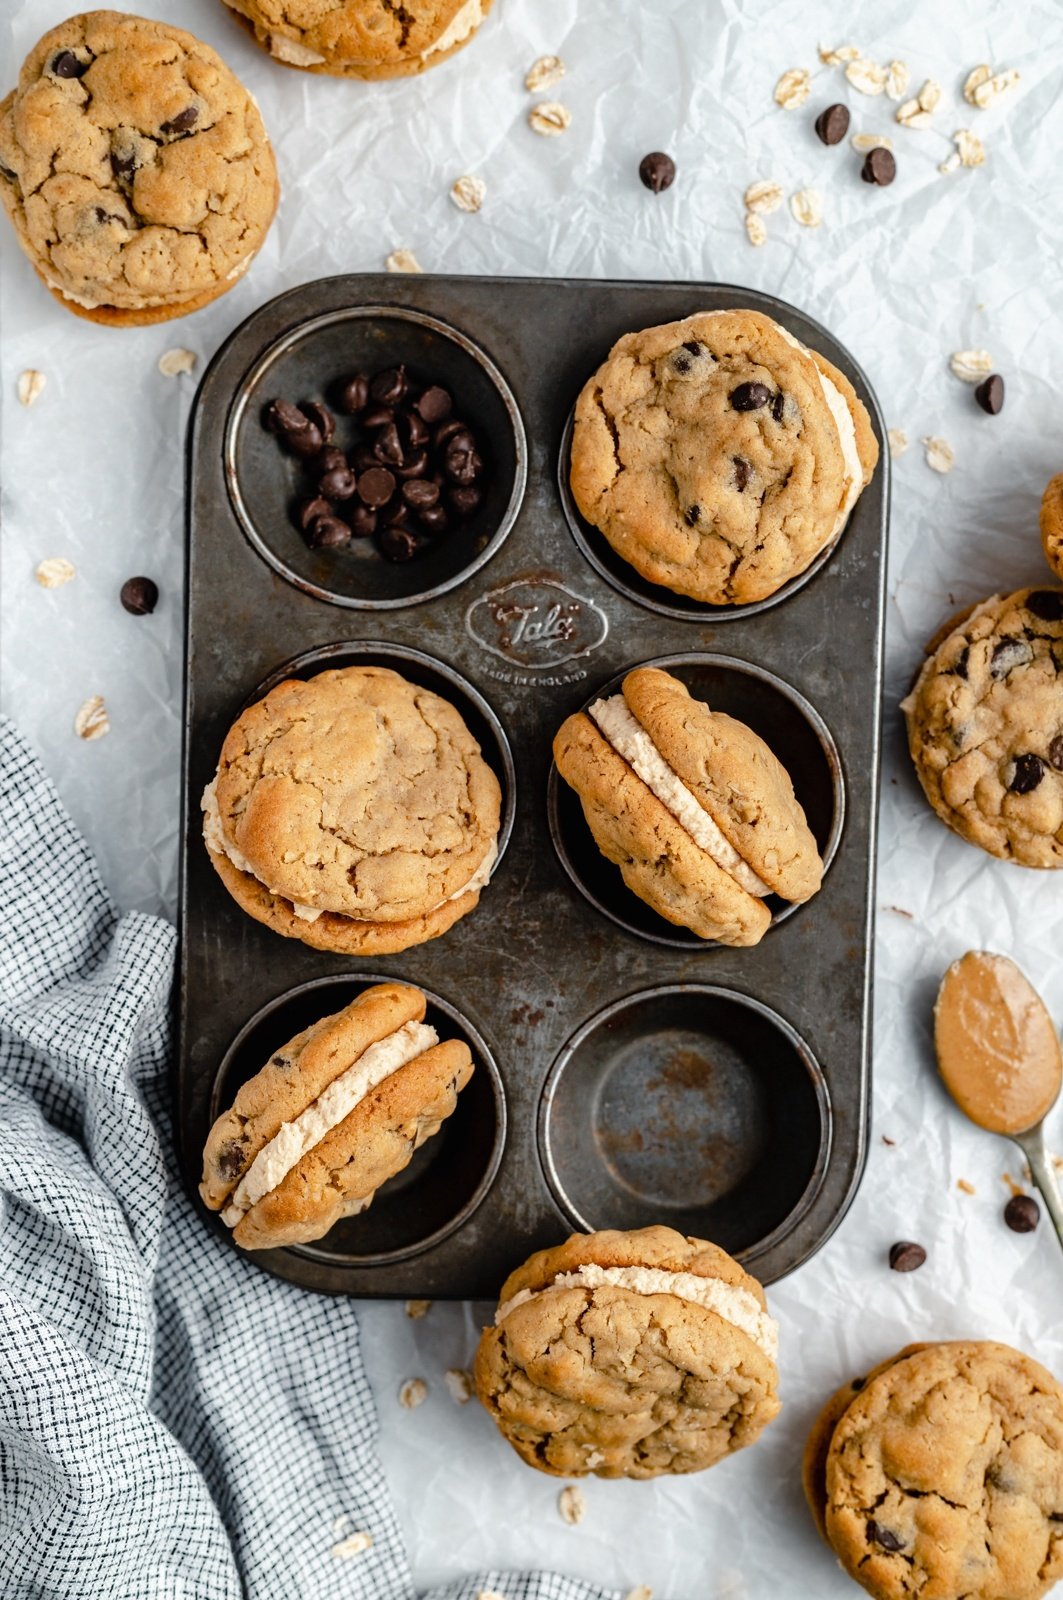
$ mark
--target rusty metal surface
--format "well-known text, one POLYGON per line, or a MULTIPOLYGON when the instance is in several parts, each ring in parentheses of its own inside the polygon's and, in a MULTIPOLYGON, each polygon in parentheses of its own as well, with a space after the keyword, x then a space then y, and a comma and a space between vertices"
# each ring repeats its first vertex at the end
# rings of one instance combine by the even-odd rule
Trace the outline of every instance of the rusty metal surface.
MULTIPOLYGON (((452 1120, 372 1207, 312 1247, 258 1254, 261 1266, 318 1291, 390 1296, 489 1297, 527 1251, 558 1241, 573 1225, 700 1224, 770 1283, 818 1249, 844 1214, 863 1169, 868 1117, 873 889, 883 594, 889 491, 888 450, 835 550, 811 578, 779 603, 743 612, 688 615, 659 593, 653 610, 610 582, 608 559, 587 529, 577 541, 558 491, 558 464, 567 420, 581 384, 620 333, 706 309, 742 305, 765 311, 840 367, 858 388, 884 447, 882 416, 860 370, 822 328, 776 299, 734 287, 367 275, 323 280, 287 293, 255 313, 217 354, 201 384, 189 437, 186 724, 178 1120, 187 1182, 193 1191, 212 1109, 315 1009, 336 1010, 368 974, 408 979, 430 990, 483 1059, 452 1120), (442 687, 461 703, 461 680, 484 698, 507 734, 515 766, 480 724, 515 815, 508 849, 478 909, 441 939, 396 956, 352 963, 280 938, 243 915, 219 884, 201 843, 199 800, 231 720, 285 662, 325 649, 342 661, 347 646, 368 657, 411 649, 443 665, 442 687), (778 735, 809 754, 794 779, 809 786, 819 840, 841 827, 822 892, 745 952, 668 939, 598 875, 569 812, 565 851, 593 886, 604 911, 569 876, 550 835, 563 810, 563 794, 548 805, 551 736, 565 716, 630 665, 670 654, 685 658, 679 672, 707 676, 737 714, 773 720, 770 674, 792 689, 778 735), (432 599, 367 611, 350 601, 393 575, 315 568, 297 586, 278 570, 292 553, 282 484, 271 500, 257 481, 246 486, 262 542, 282 558, 273 566, 242 532, 225 473, 276 471, 252 433, 257 402, 275 390, 295 399, 359 364, 366 328, 389 360, 388 306, 427 315, 402 322, 402 339, 439 319, 459 330, 462 361, 482 347, 510 390, 528 441, 525 464, 517 434, 491 436, 509 489, 528 478, 509 536, 492 542, 490 527, 470 530, 471 559, 490 551, 479 570, 432 599), (247 378, 275 343, 288 366, 266 362, 237 424, 247 378), (325 316, 328 329, 303 342, 301 325, 325 316), (841 786, 831 780, 829 746, 838 751, 841 786), (345 594, 344 606, 319 597, 332 588, 345 594), (616 1001, 658 990, 614 1011, 616 1001)), ((433 376, 447 345, 430 346, 433 376)))

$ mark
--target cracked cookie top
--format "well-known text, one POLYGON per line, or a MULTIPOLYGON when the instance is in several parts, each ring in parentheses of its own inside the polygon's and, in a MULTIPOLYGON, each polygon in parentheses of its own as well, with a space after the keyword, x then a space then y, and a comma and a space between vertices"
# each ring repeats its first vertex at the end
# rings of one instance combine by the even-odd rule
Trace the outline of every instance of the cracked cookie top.
POLYGON ((502 799, 498 781, 454 705, 383 667, 349 667, 279 684, 237 720, 224 742, 216 778, 206 798, 208 845, 308 916, 329 912, 364 921, 394 923, 422 917, 480 882, 493 861, 502 799))
POLYGON ((204 303, 237 280, 266 235, 276 203, 277 183, 273 155, 256 104, 214 51, 183 30, 118 12, 98 11, 73 17, 44 36, 24 61, 17 89, 0 105, 0 194, 24 249, 41 278, 69 307, 102 321, 159 320, 145 313, 179 314, 204 303))
POLYGON ((826 1525, 828 1537, 847 1572, 878 1600, 900 1600, 915 1595, 984 1600, 1038 1600, 1063 1574, 1063 1389, 1039 1363, 1002 1344, 974 1341, 929 1345, 880 1370, 852 1400, 834 1429, 826 1464, 826 1525))
POLYGON ((1039 588, 991 598, 964 615, 953 628, 935 642, 910 695, 903 702, 912 757, 923 788, 937 815, 964 838, 998 857, 1041 869, 1063 867, 1063 589, 1039 588))
POLYGON ((412 74, 437 64, 469 41, 490 9, 493 0, 224 0, 250 28, 258 42, 280 63, 309 71, 370 79, 412 74))
POLYGON ((756 312, 738 310, 697 314, 681 321, 623 336, 584 388, 576 404, 571 456, 571 487, 580 512, 646 580, 713 604, 748 603, 768 597, 801 572, 839 534, 878 460, 878 447, 865 409, 846 378, 815 352, 807 350, 770 319, 756 312))

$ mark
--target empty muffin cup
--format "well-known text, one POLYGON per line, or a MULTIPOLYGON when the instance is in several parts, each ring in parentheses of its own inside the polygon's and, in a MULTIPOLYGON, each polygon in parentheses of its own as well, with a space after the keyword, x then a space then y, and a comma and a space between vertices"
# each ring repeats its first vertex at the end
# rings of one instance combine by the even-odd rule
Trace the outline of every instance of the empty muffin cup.
MULTIPOLYGON (((706 653, 682 653, 640 664, 663 669, 682 681, 694 698, 746 724, 765 741, 788 772, 827 872, 839 844, 844 823, 845 797, 840 757, 832 735, 817 711, 798 691, 762 667, 730 657, 706 653)), ((601 853, 586 822, 578 796, 561 778, 552 764, 548 782, 548 818, 555 849, 569 878, 591 905, 629 933, 667 947, 689 951, 715 949, 717 944, 666 920, 625 886, 620 869, 601 853)), ((801 906, 771 894, 765 901, 775 927, 798 911, 801 906)), ((589 696, 582 709, 618 693, 630 666, 589 696)))
POLYGON ((539 1104, 538 1129, 539 1157, 556 1202, 575 1228, 591 1231, 605 1227, 630 1229, 658 1223, 713 1241, 743 1261, 754 1260, 793 1229, 812 1204, 825 1172, 830 1142, 831 1112, 823 1074, 809 1047, 780 1015, 746 994, 706 985, 677 984, 654 988, 620 999, 584 1023, 570 1038, 553 1063, 539 1104))
MULTIPOLYGON (((498 1170, 506 1135, 506 1102, 501 1078, 492 1054, 481 1034, 452 1003, 419 985, 428 1002, 425 1020, 443 1037, 464 1040, 472 1054, 474 1070, 453 1114, 444 1121, 438 1133, 421 1146, 405 1169, 380 1187, 368 1210, 337 1222, 321 1240, 289 1247, 304 1258, 329 1266, 374 1265, 401 1261, 433 1248, 465 1223, 485 1198, 498 1170)), ((243 1026, 224 1056, 216 1075, 209 1113, 211 1122, 234 1098, 239 1088, 284 1044, 320 1018, 342 1010, 364 989, 385 980, 383 974, 361 972, 317 979, 295 987, 268 1003, 243 1026)))
MULTIPOLYGON (((244 533, 262 558, 290 583, 322 600, 353 609, 389 610, 429 600, 449 591, 482 567, 500 549, 519 512, 527 477, 527 443, 522 419, 510 386, 488 355, 459 329, 409 306, 353 306, 317 316, 290 329, 261 355, 242 380, 227 421, 224 444, 225 473, 231 502, 244 533), (366 432, 346 412, 342 389, 354 374, 383 375, 401 368, 418 390, 429 389, 439 404, 429 407, 425 436, 457 419, 468 426, 484 466, 477 480, 479 503, 443 532, 419 532, 417 552, 408 559, 386 559, 379 544, 348 512, 361 501, 348 495, 333 506, 336 521, 356 531, 346 542, 311 547, 299 525, 302 506, 316 496, 305 455, 283 445, 269 426, 272 402, 322 402, 334 414, 335 434, 322 440, 354 460, 358 447, 367 448, 366 432), (453 402, 449 413, 439 391, 453 402)), ((403 462, 393 470, 385 460, 376 465, 399 495, 418 445, 405 437, 403 462)), ((371 507, 383 503, 374 491, 361 513, 368 526, 378 515, 371 507)), ((421 528, 416 508, 410 514, 411 525, 421 528)), ((420 474, 417 480, 428 498, 427 480, 420 474)))

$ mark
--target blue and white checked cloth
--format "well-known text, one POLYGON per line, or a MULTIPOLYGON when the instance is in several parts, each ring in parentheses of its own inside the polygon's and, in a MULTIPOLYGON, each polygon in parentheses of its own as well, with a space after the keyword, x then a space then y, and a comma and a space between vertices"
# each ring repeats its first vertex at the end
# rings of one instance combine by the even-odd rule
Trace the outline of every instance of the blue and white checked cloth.
MULTIPOLYGON (((376 1422, 353 1306, 276 1282, 235 1255, 203 1226, 179 1185, 170 1134, 168 1069, 175 931, 168 923, 140 913, 119 916, 101 885, 94 862, 31 751, 10 723, 0 722, 0 1193, 0 1598, 8 1600, 413 1600, 413 1585, 374 1445, 376 1422), (330 1554, 345 1531, 370 1533, 372 1548, 348 1559, 330 1554)), ((601 1591, 556 1575, 482 1574, 434 1593, 430 1600, 472 1600, 489 1590, 513 1600, 606 1600, 601 1591)))

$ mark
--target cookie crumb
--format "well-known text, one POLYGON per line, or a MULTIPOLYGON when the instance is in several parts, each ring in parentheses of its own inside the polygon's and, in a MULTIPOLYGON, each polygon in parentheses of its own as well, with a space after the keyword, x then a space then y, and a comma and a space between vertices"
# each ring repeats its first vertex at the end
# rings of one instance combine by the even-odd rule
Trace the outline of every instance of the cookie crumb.
POLYGON ((747 211, 745 218, 745 229, 749 243, 755 247, 760 247, 767 243, 768 235, 767 228, 761 216, 752 211, 747 211))
POLYGON ((388 272, 414 274, 420 273, 424 270, 418 261, 412 250, 405 248, 396 248, 386 257, 385 268, 388 272))
POLYGON ((910 442, 905 431, 898 428, 891 428, 886 431, 890 454, 892 459, 899 459, 909 447, 910 442))
POLYGON ((34 571, 36 580, 43 588, 54 589, 72 581, 76 575, 76 569, 70 561, 62 557, 55 557, 42 560, 34 571))
POLYGON ((562 1521, 571 1526, 575 1526, 582 1522, 586 1513, 586 1501, 583 1492, 578 1485, 568 1485, 560 1491, 558 1498, 558 1508, 562 1521))
POLYGON ((412 1378, 406 1380, 402 1385, 399 1392, 399 1403, 404 1409, 413 1410, 422 1405, 427 1397, 429 1387, 423 1378, 412 1378))
POLYGON ((963 1178, 959 1178, 955 1186, 964 1193, 971 1196, 976 1195, 977 1191, 975 1187, 969 1182, 963 1178))
POLYGON ((555 137, 564 133, 571 125, 572 113, 565 105, 556 101, 545 101, 534 106, 528 117, 528 124, 534 132, 545 137, 555 137))
POLYGON ((336 1559, 346 1559, 364 1554, 372 1547, 373 1541, 371 1536, 363 1531, 359 1531, 340 1541, 331 1547, 330 1552, 331 1556, 336 1559))
POLYGON ((468 213, 480 212, 486 197, 487 190, 485 182, 481 178, 470 175, 463 175, 457 179, 451 187, 450 194, 452 201, 459 209, 468 213))
POLYGON ((811 78, 807 69, 796 68, 783 73, 775 85, 774 96, 776 103, 786 110, 795 110, 806 102, 811 91, 811 78))
POLYGON ((17 393, 19 402, 23 407, 28 408, 34 404, 40 397, 47 383, 46 374, 36 369, 27 369, 20 374, 17 381, 17 393))
POLYGON ((993 371, 993 361, 989 352, 983 349, 972 349, 955 352, 949 359, 949 368, 953 375, 965 383, 977 385, 993 371))
POLYGON ((426 1316, 433 1303, 431 1299, 408 1299, 405 1303, 405 1315, 412 1320, 418 1320, 426 1316))
POLYGON ((448 1369, 444 1376, 444 1381, 449 1394, 456 1404, 464 1405, 471 1399, 473 1390, 471 1374, 463 1369, 448 1369))
POLYGON ((743 197, 747 211, 761 215, 769 215, 779 209, 784 199, 784 192, 781 184, 772 180, 756 180, 748 186, 743 197))
POLYGON ((102 696, 95 695, 83 702, 76 714, 74 721, 74 730, 78 737, 86 741, 92 741, 104 737, 111 731, 107 710, 102 696))
POLYGON ((526 90, 530 93, 538 93, 554 86, 564 77, 566 69, 562 59, 556 55, 544 55, 537 60, 528 71, 524 81, 526 90))
POLYGON ((951 471, 955 463, 955 458, 953 449, 945 439, 939 436, 925 436, 922 441, 924 446, 926 463, 931 469, 940 474, 946 474, 951 471))
POLYGON ((161 374, 168 377, 174 377, 184 374, 193 372, 197 363, 197 355, 189 349, 176 347, 167 351, 158 359, 158 369, 161 374))
POLYGON ((806 188, 796 192, 790 198, 790 210, 796 221, 803 227, 816 228, 821 225, 823 214, 822 198, 816 190, 806 188))

